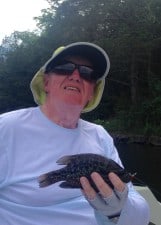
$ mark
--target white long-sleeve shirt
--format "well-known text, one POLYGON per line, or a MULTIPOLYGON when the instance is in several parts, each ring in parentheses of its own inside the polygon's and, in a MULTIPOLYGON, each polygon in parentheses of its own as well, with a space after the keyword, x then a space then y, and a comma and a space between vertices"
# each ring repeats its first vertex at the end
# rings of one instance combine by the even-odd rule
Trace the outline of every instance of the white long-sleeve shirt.
MULTIPOLYGON (((0 117, 0 224, 7 225, 62 225, 66 224, 75 225, 108 225, 113 224, 110 220, 97 212, 87 202, 79 189, 71 189, 59 188, 59 182, 45 188, 39 188, 37 177, 42 174, 60 168, 56 163, 59 158, 65 155, 69 155, 83 153, 94 153, 101 154, 110 158, 121 164, 117 151, 109 134, 105 131, 103 127, 80 119, 77 128, 73 129, 69 129, 61 127, 49 120, 41 111, 39 107, 23 109, 3 114, 0 117)), ((133 188, 132 184, 129 184, 129 192, 128 197, 117 224, 120 225, 147 225, 149 218, 149 210, 146 202, 133 188)))

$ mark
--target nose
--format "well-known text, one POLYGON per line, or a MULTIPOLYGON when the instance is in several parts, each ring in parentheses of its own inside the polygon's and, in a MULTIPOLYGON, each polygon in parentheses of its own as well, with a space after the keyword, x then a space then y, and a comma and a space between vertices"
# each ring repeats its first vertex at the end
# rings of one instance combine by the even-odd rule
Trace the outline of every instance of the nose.
POLYGON ((70 80, 75 80, 76 82, 80 82, 81 79, 78 69, 75 69, 71 75, 69 77, 70 80))

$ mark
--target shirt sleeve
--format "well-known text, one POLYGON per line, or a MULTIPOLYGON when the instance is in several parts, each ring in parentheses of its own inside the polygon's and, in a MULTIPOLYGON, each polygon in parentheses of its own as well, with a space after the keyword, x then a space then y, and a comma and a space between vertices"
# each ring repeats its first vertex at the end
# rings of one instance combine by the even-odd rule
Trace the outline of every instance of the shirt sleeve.
POLYGON ((4 133, 3 124, 1 118, 0 119, 0 135, 1 133, 0 138, 0 187, 1 187, 5 180, 7 172, 7 160, 6 145, 5 143, 7 143, 7 140, 5 140, 4 133))
MULTIPOLYGON (((134 187, 131 182, 129 183, 128 184, 129 191, 128 193, 128 197, 123 209, 122 210, 119 218, 117 222, 117 223, 110 221, 107 217, 96 211, 95 212, 96 219, 99 225, 110 225, 114 224, 121 225, 148 225, 149 221, 150 214, 149 210, 149 206, 145 199, 134 189, 134 187)), ((111 137, 105 130, 102 130, 102 142, 104 146, 103 146, 105 150, 105 155, 110 158, 114 160, 122 166, 122 163, 119 157, 117 150, 111 137)))
POLYGON ((6 152, 1 149, 1 144, 0 147, 0 188, 1 186, 5 180, 7 167, 6 161, 7 162, 6 152))

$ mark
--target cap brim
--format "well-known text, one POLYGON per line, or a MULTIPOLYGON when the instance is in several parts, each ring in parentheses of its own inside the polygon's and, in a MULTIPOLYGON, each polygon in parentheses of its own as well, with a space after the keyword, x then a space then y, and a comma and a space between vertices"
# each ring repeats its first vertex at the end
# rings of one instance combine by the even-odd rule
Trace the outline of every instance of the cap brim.
POLYGON ((99 72, 96 75, 96 79, 98 80, 103 77, 105 77, 108 73, 110 66, 109 58, 104 50, 98 46, 94 44, 85 42, 77 42, 79 43, 74 43, 67 46, 61 51, 53 55, 53 57, 45 64, 44 71, 47 71, 59 62, 59 61, 68 56, 74 55, 75 56, 80 56, 89 60, 92 64, 95 70, 99 72))

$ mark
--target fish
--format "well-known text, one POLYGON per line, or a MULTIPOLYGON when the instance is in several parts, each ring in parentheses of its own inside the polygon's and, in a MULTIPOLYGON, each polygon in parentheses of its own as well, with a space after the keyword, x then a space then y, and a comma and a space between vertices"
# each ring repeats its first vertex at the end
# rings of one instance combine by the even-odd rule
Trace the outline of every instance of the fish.
POLYGON ((126 170, 113 160, 111 159, 98 154, 90 153, 82 153, 84 154, 66 155, 58 159, 56 162, 59 165, 65 165, 63 168, 40 175, 38 178, 39 188, 43 188, 56 183, 62 181, 59 186, 62 188, 82 188, 80 181, 80 177, 84 176, 88 179, 91 185, 97 193, 98 192, 99 192, 96 186, 91 177, 91 173, 95 172, 99 173, 108 185, 113 189, 114 187, 108 177, 109 172, 114 172, 123 182, 127 183, 131 181, 132 179, 132 175, 126 171, 126 170))

